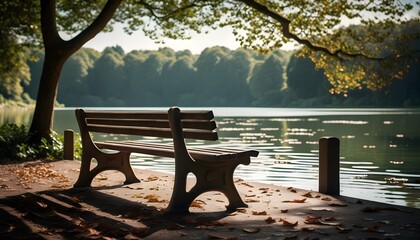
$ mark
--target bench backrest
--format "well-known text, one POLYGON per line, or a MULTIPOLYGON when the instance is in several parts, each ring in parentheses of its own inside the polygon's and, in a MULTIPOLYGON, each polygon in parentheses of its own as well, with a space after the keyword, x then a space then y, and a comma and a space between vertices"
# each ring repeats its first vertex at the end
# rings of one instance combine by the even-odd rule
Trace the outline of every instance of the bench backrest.
MULTIPOLYGON (((147 136, 167 138, 172 138, 172 134, 169 121, 168 111, 159 111, 155 110, 134 112, 118 111, 100 111, 76 109, 76 116, 81 132, 91 132, 132 135, 147 136)), ((217 140, 218 136, 215 130, 217 127, 215 121, 213 120, 214 116, 212 111, 202 110, 185 110, 180 111, 179 118, 171 121, 180 121, 182 128, 184 138, 203 140, 217 140)))

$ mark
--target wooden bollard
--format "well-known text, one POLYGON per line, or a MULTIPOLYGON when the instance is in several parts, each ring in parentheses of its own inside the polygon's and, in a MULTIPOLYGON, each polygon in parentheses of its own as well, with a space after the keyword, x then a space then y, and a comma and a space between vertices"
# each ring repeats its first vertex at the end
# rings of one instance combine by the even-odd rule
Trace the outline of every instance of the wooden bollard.
POLYGON ((73 160, 74 158, 74 134, 73 130, 69 129, 68 129, 64 131, 64 159, 69 160, 73 160))
POLYGON ((339 147, 340 149, 340 142, 338 138, 332 137, 324 137, 319 140, 319 192, 322 193, 332 195, 340 195, 340 168, 339 164, 340 154, 339 147))

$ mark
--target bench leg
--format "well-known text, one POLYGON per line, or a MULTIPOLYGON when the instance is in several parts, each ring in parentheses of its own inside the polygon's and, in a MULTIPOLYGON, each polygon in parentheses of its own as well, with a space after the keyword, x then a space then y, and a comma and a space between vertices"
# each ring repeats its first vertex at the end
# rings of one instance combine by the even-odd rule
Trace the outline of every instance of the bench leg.
POLYGON ((171 198, 168 206, 165 211, 166 214, 184 214, 189 213, 189 208, 191 204, 194 199, 192 195, 187 193, 186 190, 187 176, 189 172, 188 170, 184 169, 176 169, 180 167, 176 165, 175 168, 176 168, 175 175, 174 185, 171 198))
POLYGON ((90 186, 94 176, 92 177, 90 172, 90 168, 92 157, 89 155, 82 153, 81 168, 80 166, 79 176, 75 184, 74 183, 74 187, 88 187, 90 186))
POLYGON ((126 181, 123 183, 126 184, 137 183, 141 181, 136 177, 136 176, 131 166, 130 161, 130 153, 122 153, 122 163, 120 167, 120 171, 125 175, 126 181))
POLYGON ((235 168, 230 171, 225 171, 225 178, 226 182, 221 191, 225 194, 229 201, 229 205, 227 207, 228 210, 232 210, 233 211, 237 209, 238 208, 244 207, 248 207, 248 205, 243 201, 238 192, 233 180, 233 173, 236 166, 235 167, 235 168))
POLYGON ((104 171, 109 170, 116 170, 124 174, 126 179, 125 184, 140 182, 140 180, 136 177, 132 168, 131 167, 129 160, 130 153, 123 152, 111 154, 107 154, 102 152, 98 152, 95 157, 89 154, 83 154, 82 159, 79 177, 73 187, 90 187, 95 176, 104 171), (97 166, 90 171, 90 167, 92 159, 97 159, 97 166))
POLYGON ((227 167, 226 165, 220 166, 198 166, 192 171, 195 175, 197 179, 196 185, 188 192, 186 192, 186 181, 189 171, 176 171, 175 178, 174 187, 171 199, 166 211, 167 214, 185 213, 189 213, 189 208, 194 199, 205 192, 214 191, 222 192, 229 199, 229 205, 227 206, 227 210, 235 210, 238 208, 248 206, 241 198, 234 184, 233 177, 233 173, 238 164, 229 164, 227 167))

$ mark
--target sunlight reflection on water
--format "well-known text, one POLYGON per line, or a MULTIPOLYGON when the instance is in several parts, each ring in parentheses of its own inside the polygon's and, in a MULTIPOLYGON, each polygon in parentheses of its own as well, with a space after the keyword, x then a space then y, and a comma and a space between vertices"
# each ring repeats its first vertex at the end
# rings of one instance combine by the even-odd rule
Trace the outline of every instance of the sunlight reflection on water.
MULTIPOLYGON (((358 198, 420 208, 420 130, 413 131, 413 124, 420 120, 419 115, 415 115, 413 119, 401 121, 399 117, 392 115, 366 116, 362 113, 361 117, 352 115, 350 120, 345 116, 331 116, 315 118, 253 118, 241 117, 217 118, 220 140, 216 145, 222 147, 252 149, 260 151, 259 157, 252 159, 250 166, 239 166, 235 172, 235 176, 251 181, 255 181, 318 191, 318 139, 324 136, 338 136, 341 140, 341 167, 340 172, 341 194, 358 198)), ((173 161, 169 159, 157 162, 135 158, 132 163, 140 167, 145 167, 160 171, 173 172, 173 161)), ((199 145, 208 143, 195 143, 199 145)))

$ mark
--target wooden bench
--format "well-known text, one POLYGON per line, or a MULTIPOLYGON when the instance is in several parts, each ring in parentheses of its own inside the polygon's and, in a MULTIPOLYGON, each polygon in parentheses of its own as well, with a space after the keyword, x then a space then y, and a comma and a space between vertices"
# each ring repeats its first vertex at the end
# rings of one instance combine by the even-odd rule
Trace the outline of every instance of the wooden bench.
POLYGON ((204 147, 186 148, 185 139, 193 139, 214 141, 218 139, 217 128, 212 111, 206 111, 190 110, 182 111, 178 108, 174 107, 166 111, 113 112, 109 111, 86 111, 82 109, 76 109, 76 117, 79 125, 82 142, 82 159, 79 177, 74 187, 89 187, 94 177, 101 172, 107 170, 117 170, 123 173, 126 178, 125 184, 139 182, 130 165, 129 159, 131 153, 140 153, 175 158, 175 180, 171 198, 166 213, 188 213, 190 205, 197 196, 208 191, 219 191, 226 195, 229 201, 228 209, 233 210, 239 207, 247 206, 242 200, 234 184, 233 177, 234 171, 239 164, 249 165, 251 157, 257 157, 259 151, 217 148, 206 145, 204 147), (92 139, 92 133, 99 133, 148 136, 173 139, 173 144, 153 143, 140 140, 108 141, 96 141, 92 139), (187 176, 190 172, 196 176, 196 185, 188 191, 186 190, 187 176), (90 169, 92 158, 97 160, 97 167, 90 169), (117 152, 107 153, 103 149, 117 150, 117 152))

